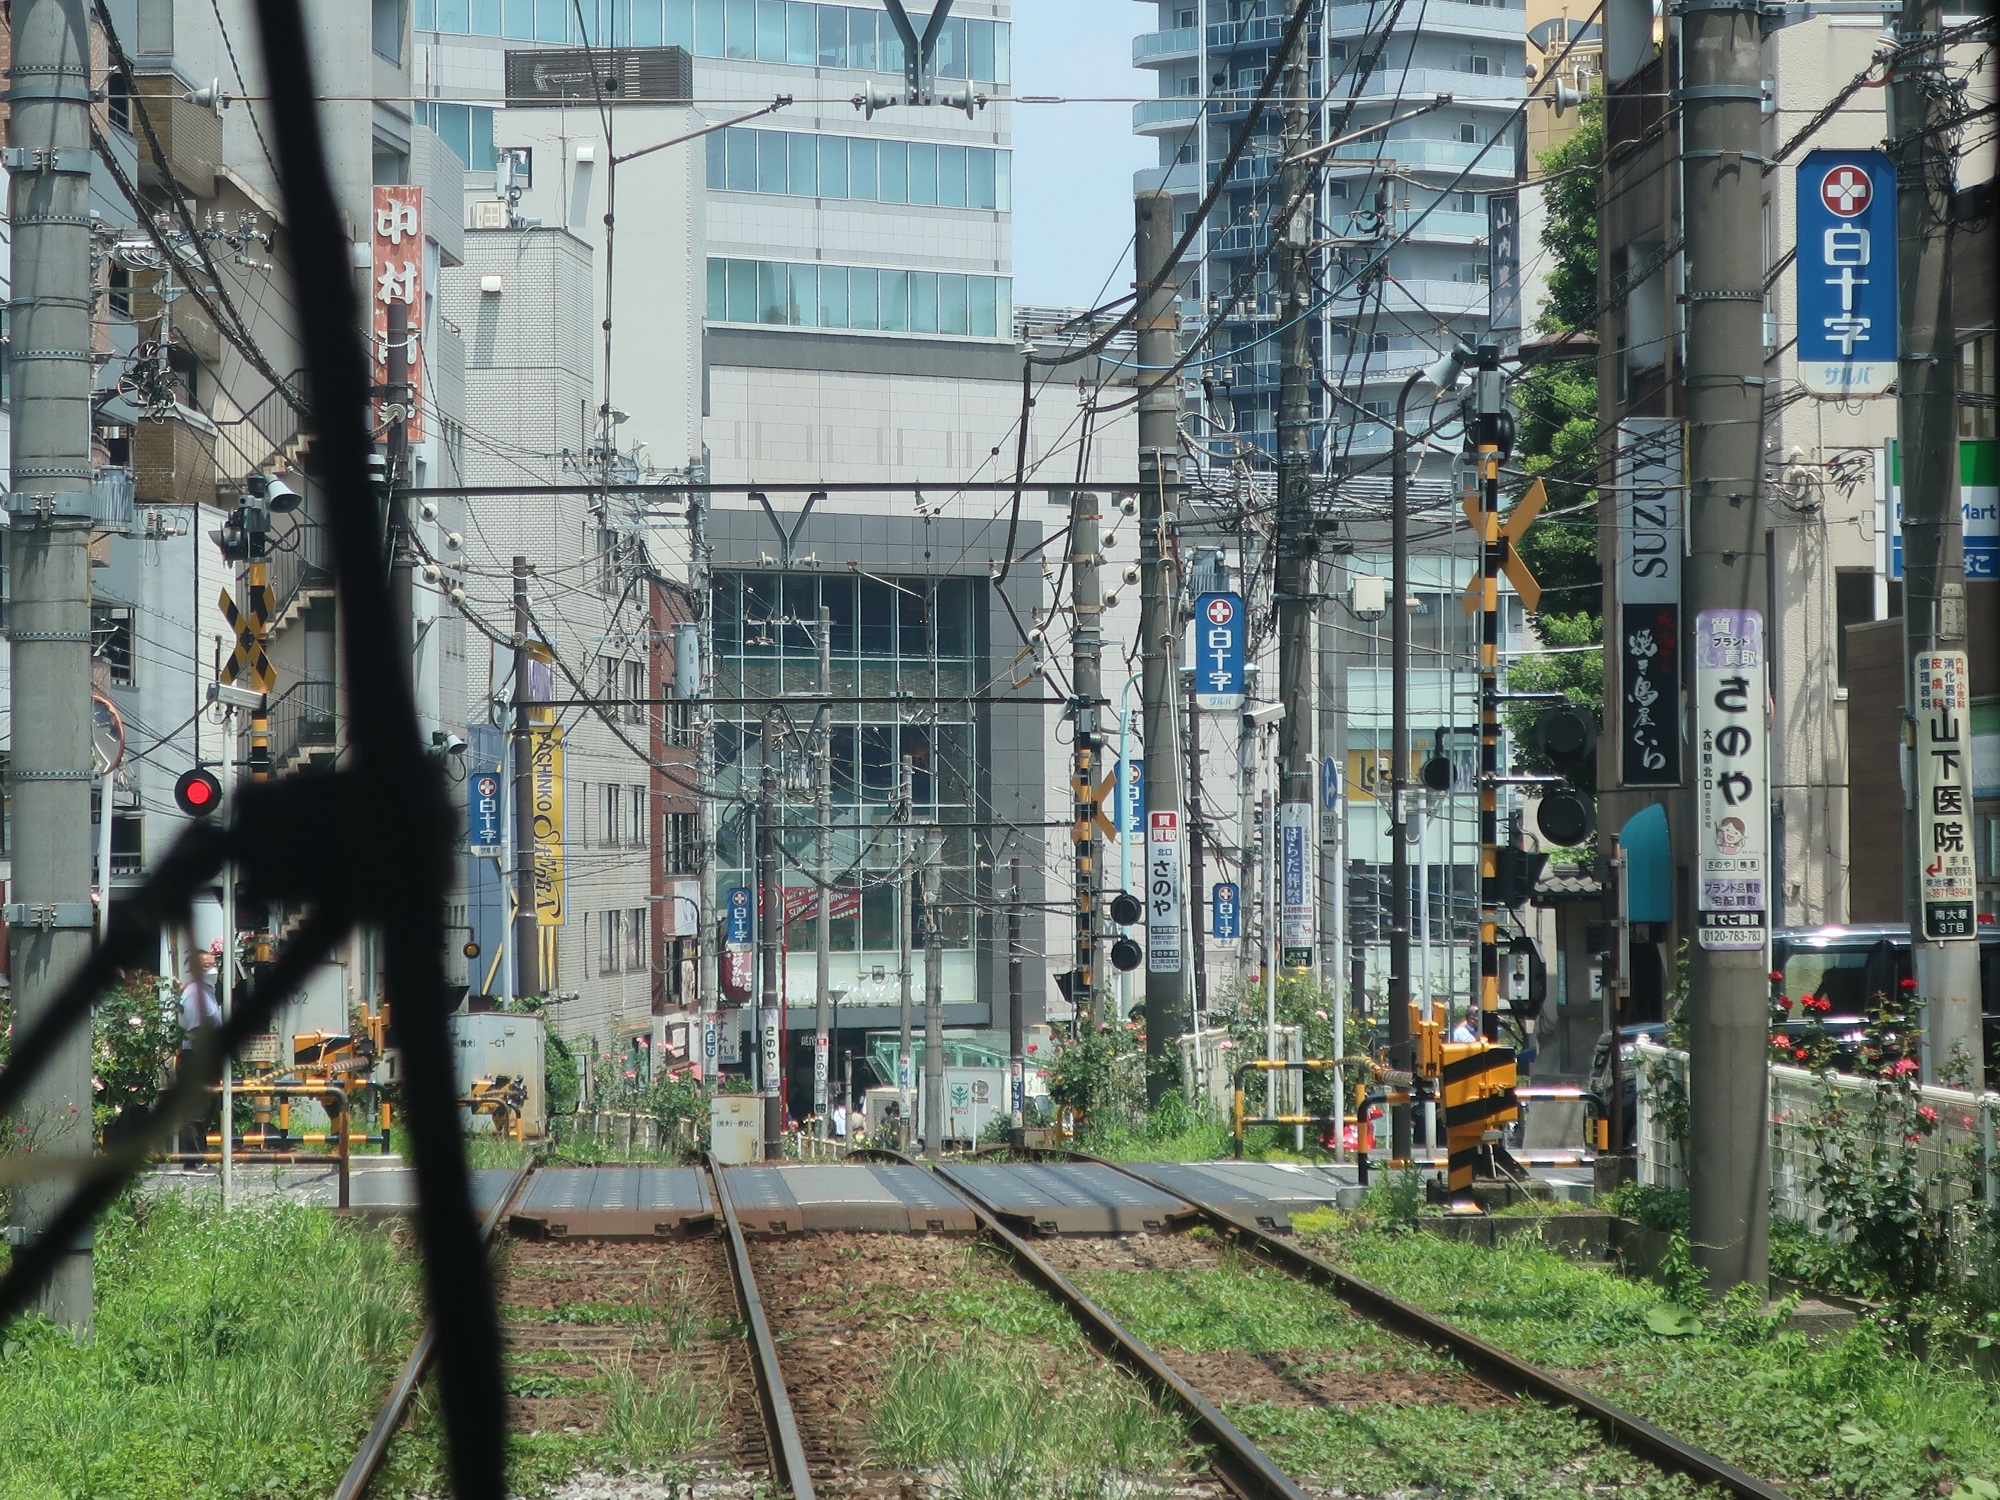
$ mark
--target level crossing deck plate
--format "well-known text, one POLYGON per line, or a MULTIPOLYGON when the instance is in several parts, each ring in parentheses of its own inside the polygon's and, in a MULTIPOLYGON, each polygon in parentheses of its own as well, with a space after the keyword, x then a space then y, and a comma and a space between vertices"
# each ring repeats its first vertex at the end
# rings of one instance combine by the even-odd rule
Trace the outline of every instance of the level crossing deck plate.
POLYGON ((1146 1162, 1129 1164, 1128 1170, 1156 1185, 1202 1205, 1249 1220, 1276 1233, 1290 1231, 1292 1214, 1320 1208, 1354 1206, 1363 1191, 1330 1170, 1313 1166, 1254 1162, 1173 1163, 1146 1162))
POLYGON ((724 1183, 747 1235, 776 1235, 812 1231, 975 1233, 978 1224, 970 1205, 929 1172, 916 1166, 872 1163, 723 1167, 724 1183))
POLYGON ((1026 1223, 1044 1234, 1114 1234, 1166 1230, 1195 1213, 1183 1199, 1103 1164, 1078 1162, 1021 1164, 951 1163, 948 1170, 969 1189, 987 1201, 1000 1216, 1026 1223))
POLYGON ((717 1211, 703 1172, 691 1167, 616 1166, 596 1168, 538 1168, 513 1205, 508 1227, 515 1232, 551 1237, 632 1238, 670 1237, 709 1224, 717 1211))
MULTIPOLYGON (((408 1168, 357 1170, 350 1172, 349 1211, 370 1216, 389 1216, 415 1213, 418 1201, 416 1173, 408 1168)), ((508 1169, 475 1169, 468 1172, 475 1215, 484 1217, 516 1173, 508 1169)), ((315 1185, 314 1198, 327 1201, 336 1190, 329 1173, 329 1181, 315 1185)))

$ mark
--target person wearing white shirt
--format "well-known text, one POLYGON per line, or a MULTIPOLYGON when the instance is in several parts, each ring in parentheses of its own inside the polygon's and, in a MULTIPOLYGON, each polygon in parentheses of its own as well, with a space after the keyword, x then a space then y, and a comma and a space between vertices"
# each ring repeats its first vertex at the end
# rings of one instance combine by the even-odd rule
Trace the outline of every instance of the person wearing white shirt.
MULTIPOLYGON (((222 1016, 216 988, 216 957, 211 951, 197 951, 190 960, 190 979, 181 992, 179 1021, 184 1033, 180 1053, 183 1066, 191 1059, 197 1030, 221 1026, 222 1016)), ((211 1127, 219 1122, 219 1102, 219 1097, 208 1103, 194 1116, 184 1122, 182 1129, 182 1149, 184 1154, 199 1156, 206 1150, 206 1135, 211 1127)))

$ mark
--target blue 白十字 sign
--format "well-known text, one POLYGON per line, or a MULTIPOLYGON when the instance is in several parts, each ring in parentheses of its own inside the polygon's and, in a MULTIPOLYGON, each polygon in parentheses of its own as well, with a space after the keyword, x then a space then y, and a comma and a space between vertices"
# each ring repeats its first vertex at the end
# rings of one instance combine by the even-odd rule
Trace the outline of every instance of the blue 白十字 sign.
POLYGON ((1212 889, 1212 935, 1219 940, 1236 940, 1240 935, 1240 906, 1239 887, 1233 882, 1216 882, 1212 889))
POLYGON ((502 803, 501 799, 502 783, 497 773, 485 772, 471 777, 469 783, 468 849, 474 854, 498 855, 501 845, 502 803))
POLYGON ((1861 150, 1817 150, 1807 154, 1796 170, 1797 359, 1801 382, 1809 393, 1834 400, 1881 394, 1890 389, 1897 369, 1897 212, 1894 168, 1885 152, 1861 150))
POLYGON ((748 945, 753 941, 752 934, 753 914, 750 889, 736 886, 728 891, 725 902, 727 926, 726 941, 733 945, 748 945))
POLYGON ((1241 708, 1244 698, 1245 660, 1245 613, 1241 598, 1235 593, 1215 592, 1198 595, 1194 609, 1194 676, 1197 708, 1208 710, 1233 711, 1241 708))

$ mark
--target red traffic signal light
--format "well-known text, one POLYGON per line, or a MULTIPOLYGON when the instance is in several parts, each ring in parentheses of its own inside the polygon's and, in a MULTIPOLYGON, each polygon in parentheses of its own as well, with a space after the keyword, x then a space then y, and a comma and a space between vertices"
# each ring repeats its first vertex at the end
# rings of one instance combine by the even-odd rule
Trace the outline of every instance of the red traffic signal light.
POLYGON ((220 807, 223 795, 221 784, 215 775, 204 769, 196 768, 185 772, 178 778, 174 790, 175 800, 182 811, 189 816, 203 817, 211 815, 220 807))

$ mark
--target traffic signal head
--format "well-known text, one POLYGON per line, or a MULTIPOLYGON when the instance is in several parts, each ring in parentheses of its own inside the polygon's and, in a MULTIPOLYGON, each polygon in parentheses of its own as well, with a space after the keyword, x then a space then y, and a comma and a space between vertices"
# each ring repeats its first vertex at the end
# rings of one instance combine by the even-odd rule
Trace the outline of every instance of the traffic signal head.
POLYGON ((1545 791, 1539 802, 1536 818, 1537 827, 1545 842, 1562 847, 1572 847, 1586 842, 1595 830, 1595 812, 1592 799, 1572 787, 1562 786, 1545 791))
POLYGON ((1449 793, 1452 789, 1454 780, 1452 763, 1449 758, 1442 755, 1435 755, 1424 762, 1420 772, 1420 779, 1427 789, 1436 793, 1449 793))
POLYGON ((222 790, 219 780, 210 772, 204 769, 196 768, 184 772, 176 781, 174 793, 177 804, 184 813, 190 816, 204 817, 212 814, 221 806, 222 790))
POLYGON ((1583 707, 1565 704, 1546 709, 1539 715, 1535 729, 1536 746, 1562 774, 1568 775, 1583 768, 1595 751, 1597 731, 1593 715, 1583 707))
POLYGON ((1554 770, 1572 784, 1550 788, 1544 791, 1536 815, 1537 827, 1546 843, 1569 848, 1586 842, 1595 830, 1594 788, 1597 729, 1594 716, 1586 707, 1562 703, 1540 713, 1534 730, 1536 746, 1554 770))
POLYGON ((1138 943, 1129 937, 1118 937, 1111 946, 1110 956, 1113 967, 1120 972, 1131 972, 1138 967, 1143 957, 1143 953, 1138 943))
POLYGON ((1139 922, 1143 915, 1143 909, 1137 898, 1127 892, 1120 891, 1112 896, 1110 903, 1110 914, 1113 922, 1120 926, 1128 926, 1139 922))

